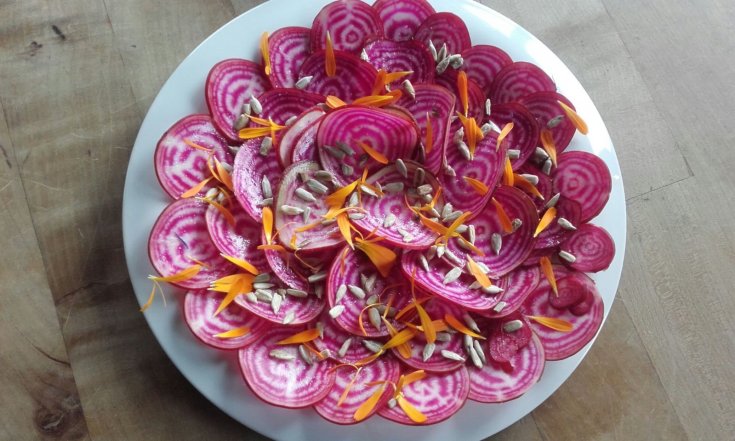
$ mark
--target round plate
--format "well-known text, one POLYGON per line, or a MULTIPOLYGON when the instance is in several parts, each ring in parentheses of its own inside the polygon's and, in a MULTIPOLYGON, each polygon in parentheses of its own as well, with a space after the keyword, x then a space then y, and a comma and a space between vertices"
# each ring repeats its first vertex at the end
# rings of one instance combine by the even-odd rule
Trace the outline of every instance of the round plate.
MULTIPOLYGON (((250 392, 242 378, 233 355, 214 350, 198 342, 185 325, 180 308, 171 305, 166 308, 158 300, 145 314, 150 327, 166 353, 186 378, 206 397, 222 410, 246 426, 274 439, 301 440, 345 439, 358 440, 376 439, 437 441, 450 439, 479 440, 502 430, 527 414, 546 399, 568 378, 587 352, 591 343, 574 356, 560 362, 548 362, 540 382, 520 398, 503 404, 482 404, 469 401, 456 415, 443 423, 426 427, 409 427, 390 422, 377 416, 355 426, 340 426, 325 421, 311 409, 289 410, 264 404, 250 392)), ((157 141, 167 128, 183 116, 193 113, 205 113, 204 84, 209 69, 218 61, 232 57, 259 59, 258 44, 262 32, 295 25, 310 27, 314 15, 330 0, 293 1, 289 0, 271 0, 237 17, 210 36, 185 59, 163 86, 143 122, 130 158, 123 199, 123 232, 127 263, 132 283, 139 302, 145 302, 151 287, 146 276, 154 272, 147 255, 147 238, 158 215, 170 201, 158 185, 153 168, 153 154, 157 141)), ((502 15, 471 0, 431 0, 436 10, 453 12, 465 20, 474 44, 492 44, 504 49, 515 61, 530 61, 539 66, 555 80, 559 91, 570 99, 589 125, 589 136, 575 135, 570 149, 591 151, 601 157, 609 167, 613 180, 612 194, 605 209, 593 222, 608 229, 614 239, 617 252, 610 269, 593 276, 604 299, 606 317, 611 307, 619 282, 625 250, 626 226, 626 207, 621 173, 613 145, 599 113, 579 82, 561 60, 529 32, 502 15)))

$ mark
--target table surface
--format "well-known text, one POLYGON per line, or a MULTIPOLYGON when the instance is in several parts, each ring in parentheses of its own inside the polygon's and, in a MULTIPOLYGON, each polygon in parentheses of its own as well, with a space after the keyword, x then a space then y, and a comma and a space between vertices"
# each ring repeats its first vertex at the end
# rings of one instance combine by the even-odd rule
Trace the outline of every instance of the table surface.
MULTIPOLYGON (((122 191, 128 158, 139 126, 160 86, 178 64, 201 40, 236 15, 260 3, 252 0, 116 0, 0 0, 0 282, 0 439, 189 440, 265 439, 220 413, 185 380, 165 356, 138 310, 126 269, 121 234, 122 191)), ((734 177, 735 105, 734 2, 711 0, 697 2, 588 0, 510 2, 483 0, 536 35, 566 62, 593 98, 616 144, 626 186, 629 230, 625 267, 616 303, 600 337, 578 370, 551 398, 531 414, 492 439, 503 440, 554 440, 731 439, 735 430, 735 329, 733 325, 735 276, 734 177)))

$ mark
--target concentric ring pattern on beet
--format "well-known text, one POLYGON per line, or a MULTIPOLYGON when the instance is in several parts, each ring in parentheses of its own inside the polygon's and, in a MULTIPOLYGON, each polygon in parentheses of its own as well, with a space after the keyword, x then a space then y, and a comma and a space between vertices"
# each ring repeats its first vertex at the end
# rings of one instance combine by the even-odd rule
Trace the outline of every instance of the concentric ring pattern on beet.
POLYGON ((335 424, 356 424, 375 416, 408 425, 434 424, 450 418, 468 399, 486 403, 504 402, 521 396, 542 377, 546 361, 565 359, 582 349, 596 334, 603 320, 603 300, 588 273, 607 270, 615 254, 614 240, 593 220, 604 208, 611 193, 611 175, 604 161, 593 154, 576 150, 573 138, 586 135, 588 128, 570 100, 557 91, 551 74, 528 62, 512 59, 501 47, 474 43, 461 17, 435 9, 425 0, 379 0, 373 5, 357 0, 336 0, 315 15, 312 28, 289 26, 261 35, 259 54, 251 60, 229 58, 214 65, 201 87, 210 113, 185 116, 162 135, 153 162, 162 189, 172 199, 149 234, 149 256, 158 274, 150 276, 153 290, 144 310, 152 305, 163 282, 181 288, 182 318, 200 342, 219 350, 235 350, 243 380, 264 403, 289 408, 313 407, 318 415, 335 424))

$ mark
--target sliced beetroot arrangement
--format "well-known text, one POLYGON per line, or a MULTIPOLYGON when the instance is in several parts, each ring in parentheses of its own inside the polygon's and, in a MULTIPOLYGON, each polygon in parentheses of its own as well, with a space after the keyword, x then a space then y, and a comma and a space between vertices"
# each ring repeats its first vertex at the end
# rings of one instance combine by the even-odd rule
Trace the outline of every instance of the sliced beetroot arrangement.
MULTIPOLYGON (((191 115, 183 118, 170 127, 158 142, 154 159, 156 175, 161 186, 168 195, 175 199, 194 188, 201 182, 210 177, 210 173, 207 164, 213 157, 223 163, 231 163, 232 159, 227 148, 227 142, 214 128, 211 118, 207 115, 191 115)), ((199 190, 201 196, 213 187, 213 183, 208 183, 199 190)))
POLYGON ((267 328, 268 323, 232 303, 218 314, 215 314, 225 295, 216 291, 187 291, 184 301, 184 316, 187 324, 193 333, 204 343, 215 348, 228 350, 243 348, 260 338, 267 328))
POLYGON ((485 44, 472 46, 468 29, 458 15, 436 10, 425 0, 378 0, 371 6, 359 0, 337 0, 322 8, 310 27, 285 27, 261 35, 259 61, 228 59, 214 65, 204 83, 209 115, 190 115, 177 122, 160 138, 153 163, 163 190, 174 200, 161 214, 150 233, 149 255, 157 274, 149 276, 154 289, 142 310, 149 308, 162 281, 186 290, 182 317, 200 342, 218 349, 236 349, 244 381, 263 402, 289 408, 313 407, 320 416, 336 424, 356 424, 376 414, 402 424, 435 424, 452 416, 469 399, 496 404, 517 398, 538 382, 547 360, 559 360, 578 352, 596 335, 605 311, 595 283, 586 273, 607 269, 615 254, 615 243, 604 229, 587 223, 604 209, 613 183, 606 164, 594 154, 567 150, 576 132, 587 135, 588 127, 546 72, 531 63, 513 61, 503 49, 485 44))
POLYGON ((240 115, 250 113, 243 107, 249 104, 252 97, 257 97, 270 88, 270 83, 261 66, 249 60, 237 59, 226 59, 213 66, 208 75, 205 87, 206 102, 215 127, 232 143, 241 142, 238 133, 238 119, 240 115))
POLYGON ((608 268, 614 258, 615 250, 615 245, 613 240, 609 233, 601 227, 591 224, 583 224, 567 238, 560 248, 562 252, 566 253, 567 261, 570 267, 578 271, 591 272, 597 272, 608 268))
POLYGON ((606 204, 609 198, 612 186, 612 180, 609 170, 603 160, 593 154, 580 151, 569 151, 559 155, 553 182, 554 192, 562 195, 579 203, 582 210, 580 222, 587 222, 599 214, 606 204))

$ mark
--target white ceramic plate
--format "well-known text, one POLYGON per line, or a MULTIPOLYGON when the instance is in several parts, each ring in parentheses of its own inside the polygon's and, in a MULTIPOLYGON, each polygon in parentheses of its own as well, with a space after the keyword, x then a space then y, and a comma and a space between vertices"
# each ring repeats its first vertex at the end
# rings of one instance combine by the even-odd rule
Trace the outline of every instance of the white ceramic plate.
MULTIPOLYGON (((180 305, 170 305, 165 309, 158 300, 144 315, 165 352, 188 380, 205 396, 222 410, 243 424, 271 438, 290 441, 337 439, 363 440, 372 439, 442 441, 454 439, 479 440, 502 430, 527 414, 546 399, 566 380, 581 361, 592 343, 574 356, 560 362, 548 362, 540 382, 520 398, 504 404, 482 404, 469 401, 455 416, 440 424, 426 427, 409 427, 390 422, 377 416, 359 425, 341 426, 326 422, 311 409, 289 410, 264 404, 251 393, 242 379, 234 355, 211 349, 196 340, 184 323, 180 305)), ((150 289, 146 276, 154 271, 148 260, 147 243, 149 233, 158 215, 170 201, 158 185, 153 168, 153 154, 158 139, 169 126, 188 113, 207 113, 204 97, 204 82, 210 67, 222 59, 233 57, 257 59, 259 36, 264 32, 291 25, 310 26, 314 15, 330 0, 271 0, 234 19, 210 36, 183 61, 162 88, 143 122, 130 158, 123 199, 123 230, 127 264, 134 289, 141 305, 145 302, 150 289)), ((454 12, 465 20, 474 44, 493 44, 505 50, 513 59, 534 62, 555 80, 559 91, 571 100, 590 126, 588 137, 576 135, 572 142, 571 149, 591 151, 603 158, 610 169, 613 179, 612 193, 606 208, 594 222, 610 231, 616 245, 616 257, 608 270, 594 276, 604 300, 606 317, 614 299, 622 269, 626 234, 626 212, 623 184, 615 151, 601 117, 586 92, 564 63, 541 42, 517 24, 500 14, 471 0, 431 0, 436 10, 454 12)))

